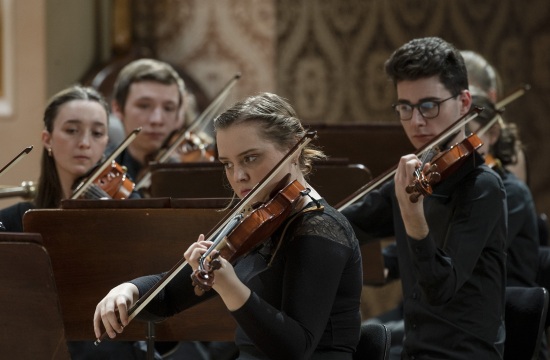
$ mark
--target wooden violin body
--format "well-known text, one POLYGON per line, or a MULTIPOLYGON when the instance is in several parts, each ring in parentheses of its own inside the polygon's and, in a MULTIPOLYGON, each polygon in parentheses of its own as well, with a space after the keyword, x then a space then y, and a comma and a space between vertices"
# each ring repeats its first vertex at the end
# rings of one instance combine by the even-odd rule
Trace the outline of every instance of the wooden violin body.
POLYGON ((126 175, 127 171, 123 167, 113 160, 110 167, 106 168, 97 178, 94 183, 94 184, 98 186, 104 191, 113 199, 128 199, 134 189, 135 185, 126 175))
POLYGON ((96 173, 96 168, 92 169, 89 174, 82 177, 83 180, 77 180, 78 185, 77 188, 79 191, 81 187, 85 186, 77 197, 73 197, 73 199, 125 199, 129 198, 136 185, 126 176, 127 170, 116 162, 113 159, 110 164, 106 167, 100 173, 96 173), (94 176, 91 182, 89 182, 90 176, 94 176), (86 185, 82 184, 89 183, 86 185))
POLYGON ((178 160, 185 163, 192 162, 211 162, 215 161, 215 145, 211 142, 209 142, 201 138, 200 136, 193 133, 189 133, 186 137, 177 151, 178 160))
POLYGON ((285 221, 295 208, 298 200, 306 194, 307 190, 296 179, 280 190, 265 203, 256 205, 254 210, 247 216, 243 219, 225 236, 221 239, 219 243, 212 246, 213 251, 207 252, 201 259, 199 268, 192 275, 193 284, 203 292, 211 289, 214 279, 213 271, 218 269, 221 265, 219 259, 220 256, 232 263, 241 257, 247 254, 258 245, 267 240, 280 225, 285 221))
POLYGON ((442 181, 457 170, 464 162, 467 159, 483 144, 475 133, 469 136, 461 142, 454 145, 446 151, 440 152, 433 157, 429 165, 426 169, 416 172, 416 177, 412 183, 406 188, 407 193, 411 194, 410 199, 413 203, 417 202, 420 195, 428 196, 432 194, 432 186, 442 181))

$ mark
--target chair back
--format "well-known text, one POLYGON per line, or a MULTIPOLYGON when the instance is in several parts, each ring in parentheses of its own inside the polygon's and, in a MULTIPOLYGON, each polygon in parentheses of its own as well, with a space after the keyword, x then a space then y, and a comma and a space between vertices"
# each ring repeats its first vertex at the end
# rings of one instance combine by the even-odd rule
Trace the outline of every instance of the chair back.
POLYGON ((546 214, 544 213, 539 213, 537 217, 537 223, 539 235, 539 242, 540 246, 548 246, 549 231, 548 218, 546 214))
MULTIPOLYGON (((541 246, 539 249, 539 265, 536 282, 538 286, 544 287, 548 291, 550 291, 550 247, 546 246, 541 246)), ((547 313, 547 315, 544 327, 546 330, 550 325, 550 314, 547 313)))
POLYGON ((361 331, 360 340, 356 350, 353 356, 353 360, 389 360, 389 355, 391 343, 391 332, 385 325, 378 323, 369 323, 361 325, 361 331))
POLYGON ((504 355, 504 360, 520 360, 524 359, 529 360, 538 358, 539 349, 547 315, 549 297, 548 292, 544 287, 506 287, 506 294, 505 319, 506 335, 504 355))

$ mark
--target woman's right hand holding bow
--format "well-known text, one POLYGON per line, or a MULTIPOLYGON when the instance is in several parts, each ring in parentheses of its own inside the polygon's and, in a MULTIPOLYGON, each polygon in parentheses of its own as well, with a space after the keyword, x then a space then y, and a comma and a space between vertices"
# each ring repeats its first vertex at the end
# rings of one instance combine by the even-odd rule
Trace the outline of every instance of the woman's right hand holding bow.
POLYGON ((94 315, 94 331, 97 338, 101 338, 101 322, 105 328, 105 330, 110 338, 115 338, 118 333, 122 333, 124 326, 128 325, 128 309, 139 299, 139 292, 137 287, 131 283, 123 283, 112 289, 97 305, 94 315))

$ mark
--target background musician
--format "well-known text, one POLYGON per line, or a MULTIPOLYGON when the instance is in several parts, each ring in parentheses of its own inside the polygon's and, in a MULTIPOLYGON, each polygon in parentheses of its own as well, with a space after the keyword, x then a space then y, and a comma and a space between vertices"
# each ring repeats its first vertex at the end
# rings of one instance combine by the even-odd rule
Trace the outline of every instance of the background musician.
POLYGON ((138 59, 125 66, 120 72, 114 86, 112 105, 113 114, 122 121, 126 134, 141 126, 141 131, 133 142, 114 160, 127 168, 128 174, 134 181, 138 180, 140 172, 148 162, 149 158, 157 152, 171 133, 183 124, 185 111, 182 111, 184 96, 184 82, 177 72, 167 63, 153 59, 138 59))
MULTIPOLYGON (((536 279, 538 268, 538 257, 539 243, 536 211, 532 195, 527 185, 505 167, 514 161, 516 150, 516 136, 513 128, 508 128, 502 120, 496 122, 482 134, 478 134, 484 144, 477 151, 486 157, 486 163, 499 174, 503 181, 507 195, 508 221, 507 252, 507 286, 521 286, 525 287, 536 286, 536 279)), ((474 105, 485 108, 479 115, 467 125, 470 131, 477 132, 488 124, 496 116, 500 116, 495 109, 493 104, 489 98, 481 96, 473 96, 474 105)))
MULTIPOLYGON (((486 157, 486 163, 499 174, 502 179, 507 195, 508 223, 506 258, 507 286, 532 287, 537 285, 537 277, 539 270, 539 224, 534 201, 531 192, 526 183, 519 178, 506 167, 515 162, 518 145, 516 126, 510 126, 501 118, 488 128, 488 124, 493 121, 495 116, 501 115, 496 111, 492 100, 484 96, 473 96, 474 105, 485 108, 478 116, 467 125, 470 131, 479 133, 480 130, 487 130, 482 134, 478 134, 484 145, 477 150, 486 157)), ((547 341, 543 331, 538 359, 548 359, 547 341)))
POLYGON ((59 208, 62 199, 67 199, 72 195, 75 182, 89 171, 102 159, 108 140, 108 125, 109 107, 102 95, 98 93, 95 89, 76 85, 67 88, 54 95, 49 101, 46 107, 43 118, 44 124, 42 135, 43 150, 41 164, 41 170, 35 199, 30 202, 20 202, 0 211, 0 219, 9 231, 23 231, 22 224, 23 213, 32 208, 59 208))
MULTIPOLYGON (((8 231, 23 232, 22 222, 24 213, 29 209, 58 208, 62 199, 70 198, 73 192, 73 188, 81 177, 86 174, 98 164, 102 159, 108 140, 108 131, 109 107, 102 95, 92 88, 77 85, 66 88, 54 95, 49 101, 44 112, 44 129, 42 133, 43 150, 41 164, 41 171, 35 199, 29 202, 20 202, 0 211, 0 219, 8 231)), ((144 358, 145 353, 135 348, 131 342, 119 342, 110 344, 102 349, 95 349, 92 342, 80 341, 70 341, 68 345, 72 359, 137 359, 144 358)))
MULTIPOLYGON (((473 95, 477 95, 486 97, 494 105, 503 97, 502 82, 499 74, 495 68, 480 54, 476 52, 464 49, 461 53, 464 59, 467 70, 470 89, 473 95)), ((504 165, 510 172, 514 173, 517 178, 529 184, 528 163, 523 148, 523 144, 520 140, 516 125, 509 122, 507 131, 515 131, 515 146, 514 157, 504 165)))

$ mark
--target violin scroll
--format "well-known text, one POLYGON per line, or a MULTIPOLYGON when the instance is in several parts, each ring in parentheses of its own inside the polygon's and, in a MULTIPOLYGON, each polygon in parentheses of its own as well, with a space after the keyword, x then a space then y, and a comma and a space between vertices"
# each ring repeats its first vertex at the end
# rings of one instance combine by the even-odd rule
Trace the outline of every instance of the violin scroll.
POLYGON ((113 160, 110 168, 105 169, 98 177, 94 183, 100 187, 113 199, 125 199, 129 198, 136 185, 126 176, 127 171, 125 168, 113 160))
POLYGON ((214 281, 214 271, 221 268, 220 251, 213 251, 213 253, 209 256, 207 260, 202 263, 202 268, 195 270, 191 276, 193 287, 194 285, 195 293, 198 296, 202 295, 204 292, 208 291, 212 288, 214 281))
POLYGON ((411 184, 406 187, 406 192, 411 195, 409 198, 412 203, 416 203, 421 195, 428 196, 432 194, 432 185, 434 185, 441 181, 441 173, 438 172, 438 164, 431 164, 424 172, 420 171, 418 176, 411 184))

